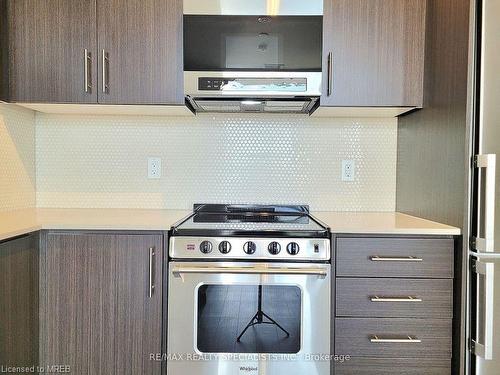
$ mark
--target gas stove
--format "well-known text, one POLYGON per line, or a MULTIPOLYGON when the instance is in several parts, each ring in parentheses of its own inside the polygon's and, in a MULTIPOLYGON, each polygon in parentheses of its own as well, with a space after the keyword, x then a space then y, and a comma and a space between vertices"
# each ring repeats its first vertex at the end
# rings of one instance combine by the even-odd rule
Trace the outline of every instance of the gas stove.
POLYGON ((198 259, 203 258, 210 259, 277 260, 324 261, 330 259, 330 231, 327 226, 310 214, 308 205, 236 205, 214 204, 196 204, 192 213, 187 217, 172 226, 170 233, 170 257, 174 259, 198 259))

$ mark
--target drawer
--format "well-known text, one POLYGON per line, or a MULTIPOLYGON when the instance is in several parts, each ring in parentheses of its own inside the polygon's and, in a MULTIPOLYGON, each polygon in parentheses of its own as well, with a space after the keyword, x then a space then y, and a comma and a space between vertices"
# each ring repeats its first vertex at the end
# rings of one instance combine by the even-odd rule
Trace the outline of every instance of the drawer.
POLYGON ((451 358, 452 324, 451 319, 422 319, 400 318, 335 318, 335 353, 339 355, 349 355, 353 357, 400 358, 451 358))
POLYGON ((453 294, 453 281, 449 279, 406 279, 384 278, 336 278, 336 316, 350 317, 419 317, 452 318, 453 294))
POLYGON ((335 375, 451 375, 451 360, 419 358, 420 359, 404 359, 370 358, 352 358, 348 361, 335 363, 335 375))
POLYGON ((337 276, 382 277, 444 278, 453 278, 453 261, 454 241, 450 238, 422 238, 418 239, 406 238, 338 238, 336 242, 336 268, 337 276))

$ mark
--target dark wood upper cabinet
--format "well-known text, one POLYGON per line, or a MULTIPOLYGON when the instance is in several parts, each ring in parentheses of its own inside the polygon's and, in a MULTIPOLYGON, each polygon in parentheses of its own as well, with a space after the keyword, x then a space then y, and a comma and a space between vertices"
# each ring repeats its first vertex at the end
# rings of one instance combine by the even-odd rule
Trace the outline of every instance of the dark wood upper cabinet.
MULTIPOLYGON (((8 100, 14 102, 130 104, 184 104, 182 77, 183 73, 182 40, 182 0, 7 0, 8 28, 8 75, 9 81, 8 100)), ((6 85, 6 74, 1 75, 0 88, 6 85)), ((7 37, 2 33, 0 43, 7 37)), ((4 57, 3 53, 0 57, 0 64, 4 57)))
POLYGON ((420 107, 423 103, 423 84, 426 12, 426 0, 324 0, 324 47, 323 54, 324 88, 320 103, 324 106, 411 106, 420 107))
POLYGON ((38 264, 38 235, 34 234, 0 243, 0 366, 32 367, 38 364, 38 264))
POLYGON ((96 0, 9 0, 7 8, 9 27, 9 100, 15 102, 89 103, 97 103, 97 52, 96 29, 96 0), (87 57, 84 50, 88 51, 87 57))
POLYGON ((0 0, 0 101, 8 101, 8 29, 7 6, 7 0, 0 0))
POLYGON ((58 232, 51 232, 43 234, 40 267, 40 365, 68 363, 71 367, 71 374, 99 374, 114 375, 130 374, 161 375, 161 362, 150 361, 149 353, 160 353, 162 333, 162 234, 145 234, 58 232), (150 271, 154 285, 153 292, 150 296, 150 271))
POLYGON ((100 70, 99 79, 99 103, 114 104, 184 104, 183 85, 182 26, 182 0, 97 0, 98 8, 98 37, 100 70))

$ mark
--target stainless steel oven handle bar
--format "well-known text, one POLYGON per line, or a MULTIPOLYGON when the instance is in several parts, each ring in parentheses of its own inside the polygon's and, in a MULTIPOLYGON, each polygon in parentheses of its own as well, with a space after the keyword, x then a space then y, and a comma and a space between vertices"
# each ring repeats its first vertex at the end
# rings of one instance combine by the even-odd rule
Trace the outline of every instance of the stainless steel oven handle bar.
POLYGON ((197 266, 173 265, 172 270, 174 276, 179 277, 183 274, 251 274, 274 275, 296 275, 317 276, 320 278, 325 278, 328 274, 328 270, 320 267, 277 267, 269 266, 271 267, 255 266, 197 266))

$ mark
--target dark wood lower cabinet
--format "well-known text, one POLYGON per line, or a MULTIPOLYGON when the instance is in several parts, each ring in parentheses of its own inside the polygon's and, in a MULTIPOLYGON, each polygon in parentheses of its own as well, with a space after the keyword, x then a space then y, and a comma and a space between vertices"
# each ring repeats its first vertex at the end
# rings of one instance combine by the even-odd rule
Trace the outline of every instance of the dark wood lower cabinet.
POLYGON ((0 365, 5 367, 12 366, 35 366, 38 362, 38 235, 34 234, 0 243, 0 365))
POLYGON ((368 358, 351 358, 350 360, 335 364, 335 375, 451 375, 451 361, 444 359, 400 359, 368 358))
POLYGON ((162 311, 162 234, 144 234, 65 232, 43 232, 40 265, 40 365, 62 364, 71 366, 71 374, 116 375, 130 374, 157 375, 161 374, 161 363, 150 360, 150 353, 161 353, 162 311), (150 289, 150 271, 154 288, 150 289))
POLYGON ((440 358, 451 359, 451 351, 452 323, 450 319, 379 318, 335 318, 335 353, 357 357, 400 358, 440 358))
POLYGON ((340 235, 333 238, 335 246, 333 260, 335 271, 335 306, 332 314, 335 338, 333 348, 335 354, 339 356, 350 356, 349 360, 333 363, 333 375, 452 375, 452 357, 458 355, 452 348, 453 314, 453 291, 454 237, 428 237, 368 235, 340 235))

